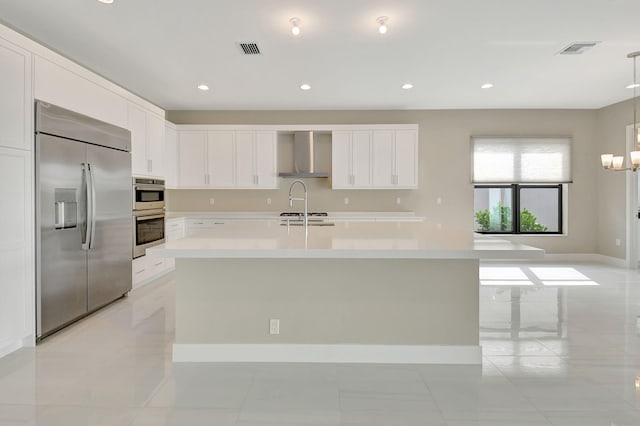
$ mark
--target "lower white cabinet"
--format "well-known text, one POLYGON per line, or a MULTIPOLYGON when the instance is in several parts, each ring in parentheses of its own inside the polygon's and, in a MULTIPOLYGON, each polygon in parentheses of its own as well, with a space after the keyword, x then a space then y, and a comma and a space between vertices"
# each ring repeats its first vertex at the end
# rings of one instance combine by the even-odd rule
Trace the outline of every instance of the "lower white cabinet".
POLYGON ((35 299, 34 291, 33 222, 32 200, 33 196, 32 181, 32 151, 0 147, 0 208, 2 212, 3 230, 0 234, 0 269, 2 276, 0 280, 0 357, 24 345, 29 336, 33 337, 35 329, 32 304, 35 299))
MULTIPOLYGON (((184 238, 185 234, 185 218, 174 218, 166 221, 165 232, 165 238, 166 242, 174 241, 181 238, 184 238)), ((167 271, 175 269, 175 258, 165 258, 165 268, 167 271)))
POLYGON ((185 221, 185 236, 191 236, 203 231, 212 229, 225 224, 224 220, 209 218, 186 218, 185 221))
POLYGON ((132 275, 132 286, 134 289, 143 285, 167 272, 165 266, 165 259, 145 256, 143 256, 133 260, 132 275))

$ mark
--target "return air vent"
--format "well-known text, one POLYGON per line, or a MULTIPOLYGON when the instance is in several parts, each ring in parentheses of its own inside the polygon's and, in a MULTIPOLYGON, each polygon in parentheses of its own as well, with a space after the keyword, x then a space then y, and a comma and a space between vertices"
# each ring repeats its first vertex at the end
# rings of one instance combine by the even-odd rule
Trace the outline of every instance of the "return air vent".
POLYGON ((245 55, 259 55, 262 53, 261 52, 257 44, 258 43, 239 43, 240 46, 245 55))
POLYGON ((600 43, 600 42, 595 41, 591 42, 579 42, 573 43, 563 49, 558 53, 561 55, 572 55, 581 54, 600 43))

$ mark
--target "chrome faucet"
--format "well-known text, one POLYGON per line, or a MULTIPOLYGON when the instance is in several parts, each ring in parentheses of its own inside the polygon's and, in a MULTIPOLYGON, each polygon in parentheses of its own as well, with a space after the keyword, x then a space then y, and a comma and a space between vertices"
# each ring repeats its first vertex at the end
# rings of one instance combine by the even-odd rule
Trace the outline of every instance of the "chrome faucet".
POLYGON ((289 208, 293 207, 293 201, 304 201, 304 211, 303 215, 305 228, 306 229, 308 225, 308 203, 307 188, 305 184, 302 180, 295 180, 290 186, 288 198, 289 202, 289 208), (293 197, 292 192, 293 188, 297 183, 301 184, 304 190, 304 198, 297 197, 293 197))

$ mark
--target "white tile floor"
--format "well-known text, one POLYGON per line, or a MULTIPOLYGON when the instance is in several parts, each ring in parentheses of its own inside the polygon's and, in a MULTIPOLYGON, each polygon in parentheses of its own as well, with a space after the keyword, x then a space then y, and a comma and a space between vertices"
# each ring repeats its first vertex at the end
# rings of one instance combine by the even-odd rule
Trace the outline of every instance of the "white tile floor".
POLYGON ((233 425, 237 426, 302 425, 577 425, 640 425, 640 273, 594 264, 484 264, 481 273, 481 341, 484 352, 483 366, 311 364, 174 364, 169 360, 173 333, 173 283, 170 277, 133 292, 128 298, 53 336, 35 349, 23 349, 0 360, 0 425, 233 425))

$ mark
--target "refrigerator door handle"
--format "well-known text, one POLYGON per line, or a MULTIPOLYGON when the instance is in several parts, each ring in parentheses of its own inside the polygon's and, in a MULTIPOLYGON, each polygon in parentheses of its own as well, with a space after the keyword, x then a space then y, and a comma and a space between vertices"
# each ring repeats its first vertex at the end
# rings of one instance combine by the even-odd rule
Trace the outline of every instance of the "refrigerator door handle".
POLYGON ((90 196, 90 179, 88 175, 88 163, 81 163, 82 171, 82 186, 84 190, 83 205, 84 203, 84 232, 82 236, 82 250, 89 250, 90 234, 90 215, 92 214, 92 210, 90 196))
POLYGON ((90 219, 90 224, 91 225, 87 224, 87 228, 90 233, 88 241, 88 248, 91 249, 94 247, 95 238, 96 218, 96 196, 94 176, 92 167, 90 163, 87 163, 88 175, 89 178, 88 183, 88 192, 90 196, 90 199, 88 203, 88 219, 90 219))

